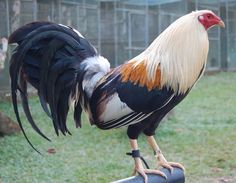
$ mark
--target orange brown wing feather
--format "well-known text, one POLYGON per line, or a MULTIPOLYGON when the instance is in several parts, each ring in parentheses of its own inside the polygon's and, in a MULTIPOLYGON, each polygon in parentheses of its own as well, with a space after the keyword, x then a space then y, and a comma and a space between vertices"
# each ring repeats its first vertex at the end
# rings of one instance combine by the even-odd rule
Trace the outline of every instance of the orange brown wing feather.
POLYGON ((141 86, 145 86, 147 87, 149 91, 155 88, 161 89, 161 72, 160 67, 159 65, 156 71, 155 76, 151 79, 148 78, 148 75, 145 63, 143 62, 140 63, 136 65, 135 66, 136 62, 129 62, 123 65, 122 65, 120 69, 122 82, 127 82, 129 81, 136 85, 137 84, 139 84, 141 86))

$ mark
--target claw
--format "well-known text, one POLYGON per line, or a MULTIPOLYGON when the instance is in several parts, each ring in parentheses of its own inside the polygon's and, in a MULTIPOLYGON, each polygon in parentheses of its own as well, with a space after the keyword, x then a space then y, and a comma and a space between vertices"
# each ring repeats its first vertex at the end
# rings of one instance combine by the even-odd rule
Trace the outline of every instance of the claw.
POLYGON ((182 169, 185 173, 185 169, 183 165, 179 163, 173 162, 168 162, 169 165, 173 167, 176 167, 182 169))
POLYGON ((135 167, 134 170, 134 174, 132 175, 135 175, 137 173, 141 175, 144 179, 144 183, 148 183, 148 178, 147 174, 154 174, 162 176, 165 180, 167 180, 167 176, 162 172, 159 170, 150 169, 138 168, 135 167))
POLYGON ((145 169, 136 169, 135 167, 135 173, 136 173, 140 174, 143 178, 144 179, 144 183, 148 183, 148 178, 145 172, 145 169))
POLYGON ((164 154, 159 153, 157 157, 159 165, 160 166, 164 168, 169 169, 169 170, 172 174, 174 169, 173 167, 176 167, 182 169, 185 173, 185 169, 184 166, 179 163, 173 162, 167 162, 167 161, 163 155, 164 154))
POLYGON ((166 181, 167 179, 167 175, 166 177, 165 173, 161 172, 160 170, 150 169, 145 169, 145 173, 150 174, 154 174, 162 176, 166 181))
POLYGON ((154 174, 162 176, 165 179, 167 179, 167 177, 164 173, 159 170, 149 169, 144 169, 140 158, 134 158, 135 162, 135 164, 133 174, 134 176, 137 173, 141 175, 144 179, 144 182, 147 183, 148 183, 148 176, 145 174, 154 174))
POLYGON ((170 173, 173 173, 174 168, 172 167, 177 167, 181 169, 185 172, 185 170, 184 166, 179 163, 172 162, 168 162, 165 158, 157 144, 155 138, 152 136, 147 136, 147 138, 148 142, 154 151, 154 154, 157 159, 158 166, 165 167, 163 168, 169 169, 170 173))
POLYGON ((179 163, 173 162, 169 162, 165 161, 167 162, 163 161, 165 162, 162 161, 158 163, 160 164, 159 165, 164 168, 168 169, 171 173, 172 175, 174 168, 172 167, 176 167, 182 169, 185 173, 185 169, 184 166, 179 163))
POLYGON ((167 162, 160 162, 159 165, 160 166, 169 170, 171 173, 172 175, 174 168, 171 166, 173 165, 171 165, 167 162))

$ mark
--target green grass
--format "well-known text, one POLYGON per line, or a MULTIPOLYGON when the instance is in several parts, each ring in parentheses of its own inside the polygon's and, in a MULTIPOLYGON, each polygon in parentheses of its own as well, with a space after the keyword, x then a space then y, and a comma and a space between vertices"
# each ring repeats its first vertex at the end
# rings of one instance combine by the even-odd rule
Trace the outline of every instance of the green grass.
MULTIPOLYGON (((133 165, 133 159, 125 155, 130 149, 128 140, 125 129, 103 131, 89 125, 84 115, 83 120, 82 129, 76 129, 73 124, 72 115, 70 113, 68 121, 69 127, 73 136, 63 136, 57 137, 54 133, 52 125, 50 121, 43 112, 39 104, 38 99, 32 97, 31 102, 33 114, 40 127, 51 138, 52 142, 47 142, 36 134, 27 123, 23 115, 21 116, 28 135, 35 146, 42 152, 44 156, 39 155, 30 148, 22 134, 13 135, 0 138, 0 182, 5 183, 20 183, 43 182, 47 183, 80 182, 108 182, 130 176, 133 165), (50 148, 56 148, 56 154, 48 154, 46 150, 50 148)), ((181 104, 177 106, 174 112, 174 116, 161 124, 157 132, 156 137, 158 143, 167 159, 168 160, 182 163, 186 169, 186 183, 220 182, 220 179, 230 180, 228 182, 236 182, 236 73, 221 73, 215 75, 203 77, 186 99, 181 104)), ((142 153, 152 167, 155 167, 155 161, 151 150, 147 144, 144 136, 139 137, 139 145, 142 153)), ((7 102, 0 102, 0 110, 15 119, 11 104, 7 102)))

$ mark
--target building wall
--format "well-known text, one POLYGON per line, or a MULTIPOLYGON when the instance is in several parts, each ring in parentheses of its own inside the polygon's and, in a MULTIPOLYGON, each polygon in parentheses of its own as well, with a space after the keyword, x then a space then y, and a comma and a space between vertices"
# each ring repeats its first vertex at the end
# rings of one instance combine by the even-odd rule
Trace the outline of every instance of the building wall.
MULTIPOLYGON (((210 0, 206 1, 198 0, 128 0, 61 0, 0 0, 0 37, 7 37, 17 28, 29 22, 37 20, 45 20, 60 23, 74 27, 80 31, 98 50, 103 56, 107 57, 113 66, 120 64, 139 54, 143 50, 172 22, 182 15, 197 9, 211 9, 224 19, 226 25, 226 29, 213 28, 209 31, 210 47, 207 70, 236 69, 236 0, 210 0)), ((8 69, 8 60, 5 63, 5 69, 0 71, 0 90, 8 89, 9 84, 8 69)))

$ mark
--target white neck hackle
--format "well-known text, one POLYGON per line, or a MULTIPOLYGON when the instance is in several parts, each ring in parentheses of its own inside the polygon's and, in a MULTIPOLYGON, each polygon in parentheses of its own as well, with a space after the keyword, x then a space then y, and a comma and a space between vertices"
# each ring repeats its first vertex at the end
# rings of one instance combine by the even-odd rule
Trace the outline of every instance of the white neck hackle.
POLYGON ((212 11, 207 10, 203 10, 199 11, 196 11, 186 15, 178 19, 173 23, 164 31, 160 34, 146 50, 136 57, 129 62, 135 61, 136 65, 144 61, 146 66, 148 77, 151 81, 154 77, 158 67, 161 69, 161 87, 165 86, 172 88, 177 94, 184 93, 188 90, 195 84, 199 77, 201 71, 204 71, 207 59, 209 44, 207 32, 200 22, 198 20, 198 16, 204 13, 212 11))

